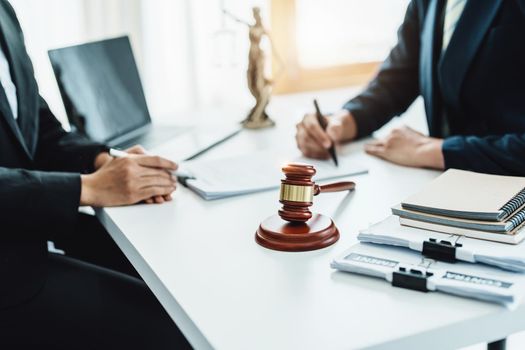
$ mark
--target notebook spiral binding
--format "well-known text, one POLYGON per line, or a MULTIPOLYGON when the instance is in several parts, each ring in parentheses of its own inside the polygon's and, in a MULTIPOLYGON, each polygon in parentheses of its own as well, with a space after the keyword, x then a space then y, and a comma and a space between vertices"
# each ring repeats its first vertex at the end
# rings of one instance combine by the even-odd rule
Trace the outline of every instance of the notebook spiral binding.
POLYGON ((525 208, 523 208, 511 217, 508 221, 510 224, 511 222, 511 230, 522 225, 524 223, 525 219, 525 208))
POLYGON ((509 216, 513 213, 519 208, 525 204, 525 188, 524 188, 517 194, 511 199, 502 207, 500 209, 504 214, 504 218, 508 217, 509 216))

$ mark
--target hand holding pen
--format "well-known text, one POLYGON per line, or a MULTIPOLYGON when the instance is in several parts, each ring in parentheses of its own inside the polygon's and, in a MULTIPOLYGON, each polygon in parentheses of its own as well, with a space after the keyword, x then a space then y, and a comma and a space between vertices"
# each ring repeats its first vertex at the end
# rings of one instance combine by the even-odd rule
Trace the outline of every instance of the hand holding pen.
POLYGON ((327 159, 331 157, 329 149, 335 144, 353 139, 356 135, 355 123, 350 113, 346 110, 340 110, 330 115, 330 117, 322 116, 321 118, 322 122, 319 121, 318 113, 306 114, 301 122, 297 124, 296 138, 297 146, 305 156, 318 159, 327 159), (323 128, 324 121, 326 124, 326 129, 323 128))
POLYGON ((80 205, 99 207, 117 206, 133 204, 143 201, 147 203, 160 203, 171 200, 171 194, 176 188, 177 179, 172 173, 179 167, 176 163, 161 157, 145 154, 135 147, 124 152, 122 150, 119 158, 107 153, 100 153, 95 161, 96 172, 81 175, 81 184, 80 205))

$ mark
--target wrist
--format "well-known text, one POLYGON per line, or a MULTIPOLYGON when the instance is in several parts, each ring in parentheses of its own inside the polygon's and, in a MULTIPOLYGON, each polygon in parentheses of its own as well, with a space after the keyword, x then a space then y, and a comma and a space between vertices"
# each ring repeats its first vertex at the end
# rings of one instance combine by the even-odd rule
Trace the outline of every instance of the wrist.
POLYGON ((429 138, 428 141, 419 147, 419 156, 421 160, 421 166, 423 167, 435 169, 444 170, 445 167, 444 156, 442 151, 443 139, 433 138, 429 138))
POLYGON ((334 115, 335 118, 339 118, 343 127, 343 141, 347 141, 355 139, 357 136, 357 127, 355 119, 349 110, 344 109, 334 115))
POLYGON ((93 175, 81 175, 81 188, 80 205, 83 206, 89 206, 94 205, 93 184, 93 175))

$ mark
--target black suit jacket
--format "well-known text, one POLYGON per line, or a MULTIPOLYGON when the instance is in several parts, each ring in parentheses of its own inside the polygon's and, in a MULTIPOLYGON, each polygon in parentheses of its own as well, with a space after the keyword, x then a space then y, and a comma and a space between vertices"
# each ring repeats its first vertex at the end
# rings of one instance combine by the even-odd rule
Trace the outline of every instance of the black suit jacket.
POLYGON ((398 42, 382 65, 377 75, 363 92, 344 106, 355 116, 359 136, 364 136, 379 128, 393 117, 404 112, 419 95, 423 95, 430 136, 446 137, 442 148, 447 168, 457 168, 490 173, 516 175, 525 175, 525 0, 512 0, 468 1, 445 53, 441 55, 441 40, 445 0, 413 0, 409 5, 404 21, 398 32, 398 42), (448 120, 450 135, 442 135, 442 126, 445 115, 448 120))
POLYGON ((93 171, 94 159, 106 146, 95 144, 72 133, 65 132, 44 101, 39 95, 31 62, 26 52, 23 36, 14 11, 7 1, 0 0, 0 36, 2 47, 10 65, 11 75, 17 89, 18 107, 18 120, 14 119, 3 88, 0 87, 0 308, 13 305, 31 297, 40 289, 46 278, 47 241, 57 232, 66 231, 72 227, 77 217, 81 187, 80 173, 93 171))

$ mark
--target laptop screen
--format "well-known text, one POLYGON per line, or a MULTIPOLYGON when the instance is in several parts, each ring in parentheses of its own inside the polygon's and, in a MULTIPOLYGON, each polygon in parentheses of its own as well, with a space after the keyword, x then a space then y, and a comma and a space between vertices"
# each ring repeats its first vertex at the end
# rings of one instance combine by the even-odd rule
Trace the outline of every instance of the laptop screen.
POLYGON ((150 117, 137 68, 128 36, 68 47, 49 51, 49 56, 59 87, 71 127, 84 134, 95 141, 106 142, 151 123, 150 117))

